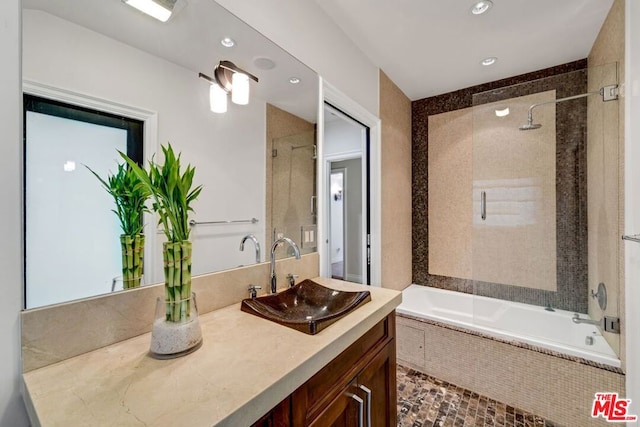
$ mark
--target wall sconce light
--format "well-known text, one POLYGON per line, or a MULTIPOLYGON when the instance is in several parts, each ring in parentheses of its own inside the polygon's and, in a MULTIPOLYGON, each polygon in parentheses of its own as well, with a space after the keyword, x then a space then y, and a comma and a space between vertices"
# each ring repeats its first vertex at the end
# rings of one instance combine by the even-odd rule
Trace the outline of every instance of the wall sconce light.
POLYGON ((334 200, 337 201, 342 200, 343 194, 343 189, 340 184, 336 183, 338 182, 333 182, 331 185, 331 193, 333 197, 334 200))
POLYGON ((249 101, 250 88, 249 79, 259 82, 257 77, 238 67, 230 61, 221 61, 214 69, 214 77, 210 77, 200 72, 199 77, 211 82, 210 95, 210 107, 212 112, 223 113, 227 111, 227 96, 230 92, 233 103, 240 105, 247 105, 249 101))
POLYGON ((162 22, 166 22, 172 16, 177 0, 121 0, 126 4, 133 7, 146 14, 162 22))

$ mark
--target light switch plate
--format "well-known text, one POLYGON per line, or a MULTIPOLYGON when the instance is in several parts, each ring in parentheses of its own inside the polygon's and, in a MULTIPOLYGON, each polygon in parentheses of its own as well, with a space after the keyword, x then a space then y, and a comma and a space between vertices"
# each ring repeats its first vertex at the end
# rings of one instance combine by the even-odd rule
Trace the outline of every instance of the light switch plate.
POLYGON ((313 224, 311 225, 305 225, 301 226, 301 237, 300 241, 302 242, 302 249, 313 249, 317 247, 317 242, 316 244, 317 236, 317 226, 313 224))

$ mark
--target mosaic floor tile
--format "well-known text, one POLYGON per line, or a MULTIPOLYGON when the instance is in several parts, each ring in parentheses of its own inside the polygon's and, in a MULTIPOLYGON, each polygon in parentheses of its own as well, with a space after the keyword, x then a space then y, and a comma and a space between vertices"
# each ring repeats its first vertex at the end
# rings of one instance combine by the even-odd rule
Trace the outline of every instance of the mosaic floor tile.
POLYGON ((562 427, 541 417, 521 410, 489 398, 406 367, 398 365, 397 374, 398 396, 398 427, 562 427))

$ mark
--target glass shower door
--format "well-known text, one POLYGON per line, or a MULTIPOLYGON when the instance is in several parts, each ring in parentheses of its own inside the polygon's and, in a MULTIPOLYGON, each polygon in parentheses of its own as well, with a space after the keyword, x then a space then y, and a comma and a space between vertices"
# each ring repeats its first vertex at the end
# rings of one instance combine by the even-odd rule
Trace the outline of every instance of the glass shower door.
MULTIPOLYGON (((616 64, 558 75, 474 95, 473 122, 472 268, 474 300, 473 318, 476 325, 503 332, 506 337, 525 336, 529 343, 555 342, 559 346, 583 346, 590 339, 576 330, 572 317, 577 312, 582 318, 600 320, 606 314, 590 296, 601 280, 611 285, 608 313, 617 317, 619 241, 618 219, 620 159, 618 133, 618 102, 605 102, 599 89, 617 82, 616 64), (567 331, 555 336, 549 332, 567 331)), ((619 338, 594 328, 595 340, 607 340, 615 350, 619 338)))
MULTIPOLYGON (((315 192, 316 188, 315 179, 315 131, 308 131, 280 138, 273 139, 272 164, 271 221, 272 227, 267 248, 271 247, 272 242, 281 237, 289 237, 298 245, 301 254, 314 252, 316 248, 316 215, 315 192)), ((291 247, 286 251, 276 251, 276 257, 281 258, 293 255, 291 247)))

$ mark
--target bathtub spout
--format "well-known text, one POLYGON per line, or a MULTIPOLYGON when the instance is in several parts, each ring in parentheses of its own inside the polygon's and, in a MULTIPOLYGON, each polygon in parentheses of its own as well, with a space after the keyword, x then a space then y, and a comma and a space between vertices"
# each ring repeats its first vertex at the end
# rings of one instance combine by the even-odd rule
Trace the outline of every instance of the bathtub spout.
POLYGON ((575 313, 572 318, 573 323, 578 324, 582 324, 582 323, 594 325, 603 327, 602 326, 602 320, 595 320, 580 318, 580 315, 577 313, 575 313))

